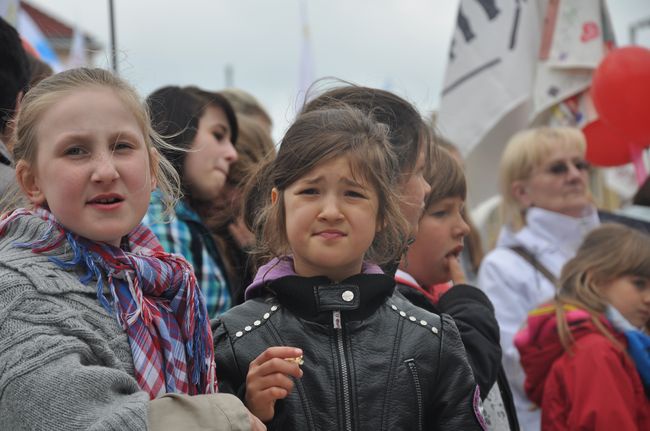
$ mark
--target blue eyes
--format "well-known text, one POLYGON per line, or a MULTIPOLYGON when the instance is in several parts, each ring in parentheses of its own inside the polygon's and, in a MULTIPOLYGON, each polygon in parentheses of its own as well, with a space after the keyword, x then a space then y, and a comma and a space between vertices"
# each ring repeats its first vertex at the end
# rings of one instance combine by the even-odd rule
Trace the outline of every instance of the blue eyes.
POLYGON ((64 155, 71 156, 78 156, 84 154, 85 152, 86 151, 79 147, 73 147, 69 148, 64 151, 64 155))

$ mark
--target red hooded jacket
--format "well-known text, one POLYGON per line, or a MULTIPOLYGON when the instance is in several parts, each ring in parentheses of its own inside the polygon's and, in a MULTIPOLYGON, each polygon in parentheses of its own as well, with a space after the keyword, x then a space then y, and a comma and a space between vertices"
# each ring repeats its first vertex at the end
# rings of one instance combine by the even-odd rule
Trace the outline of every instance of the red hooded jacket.
MULTIPOLYGON (((529 313, 528 324, 515 336, 515 344, 520 353, 522 366, 526 373, 525 390, 530 399, 542 408, 542 430, 609 430, 625 431, 650 430, 650 403, 645 395, 640 377, 632 359, 598 330, 587 312, 573 307, 567 307, 566 315, 574 340, 571 353, 565 351, 559 339, 554 305, 546 305, 529 313)), ((624 335, 616 332, 603 316, 601 321, 622 345, 627 346, 624 335)))

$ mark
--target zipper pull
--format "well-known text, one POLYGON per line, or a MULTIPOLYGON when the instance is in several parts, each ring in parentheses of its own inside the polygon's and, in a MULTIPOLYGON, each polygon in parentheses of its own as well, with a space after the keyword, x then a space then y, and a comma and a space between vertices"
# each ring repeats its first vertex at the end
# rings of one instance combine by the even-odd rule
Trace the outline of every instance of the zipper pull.
POLYGON ((340 311, 333 311, 333 325, 334 329, 342 329, 341 320, 341 315, 340 311))

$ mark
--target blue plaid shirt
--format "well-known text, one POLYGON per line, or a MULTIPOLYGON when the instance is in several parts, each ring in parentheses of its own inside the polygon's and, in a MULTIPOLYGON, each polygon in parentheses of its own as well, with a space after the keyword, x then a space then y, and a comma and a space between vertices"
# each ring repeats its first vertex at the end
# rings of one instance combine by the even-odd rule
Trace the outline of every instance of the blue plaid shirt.
POLYGON ((192 266, 198 282, 205 297, 209 316, 213 318, 228 310, 231 306, 231 297, 222 266, 222 261, 213 238, 196 213, 182 199, 175 207, 172 216, 163 216, 164 207, 161 194, 157 191, 153 192, 148 210, 142 222, 150 228, 166 251, 182 255, 192 266))

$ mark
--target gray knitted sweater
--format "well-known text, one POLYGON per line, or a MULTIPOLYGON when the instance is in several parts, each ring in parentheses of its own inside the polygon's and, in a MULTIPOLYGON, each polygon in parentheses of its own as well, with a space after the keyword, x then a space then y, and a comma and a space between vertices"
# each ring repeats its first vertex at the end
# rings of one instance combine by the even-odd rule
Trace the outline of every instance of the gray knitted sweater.
MULTIPOLYGON (((84 286, 78 279, 79 273, 62 269, 49 261, 46 256, 12 246, 13 242, 28 242, 36 240, 47 232, 47 223, 36 217, 23 217, 11 223, 0 240, 0 430, 170 430, 174 429, 217 430, 250 429, 246 408, 234 397, 220 394, 196 396, 168 395, 151 402, 147 393, 140 390, 134 377, 134 369, 128 338, 115 319, 104 310, 97 301, 95 285, 84 286)), ((65 259, 70 251, 63 245, 47 254, 65 259)))

